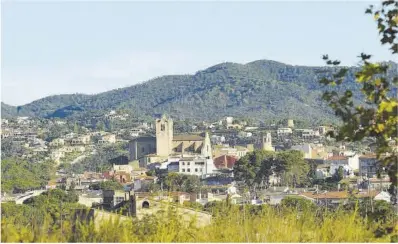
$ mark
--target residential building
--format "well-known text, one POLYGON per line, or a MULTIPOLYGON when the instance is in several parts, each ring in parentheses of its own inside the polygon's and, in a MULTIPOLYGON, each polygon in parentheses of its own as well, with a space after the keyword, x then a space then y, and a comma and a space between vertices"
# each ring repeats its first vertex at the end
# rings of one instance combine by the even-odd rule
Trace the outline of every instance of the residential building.
POLYGON ((221 144, 225 142, 225 137, 223 136, 212 135, 211 138, 211 143, 214 144, 220 145, 221 144))
POLYGON ((359 156, 359 175, 361 176, 365 176, 371 178, 376 176, 379 164, 378 166, 378 161, 375 154, 366 154, 368 155, 363 155, 359 156))
POLYGON ((113 178, 118 182, 122 184, 127 183, 132 181, 131 173, 122 171, 117 171, 113 174, 113 178))
POLYGON ((57 138, 55 139, 50 142, 50 146, 57 147, 66 145, 65 144, 65 140, 62 138, 57 138))
MULTIPOLYGON (((348 199, 350 198, 350 194, 346 191, 340 191, 326 192, 326 191, 321 193, 311 192, 304 192, 300 194, 302 196, 314 202, 319 205, 326 206, 337 206, 343 203, 347 203, 348 199)), ((357 192, 352 194, 355 198, 359 199, 363 199, 368 197, 372 197, 373 198, 379 194, 380 193, 376 191, 372 191, 370 192, 365 191, 363 192, 357 192)))
POLYGON ((330 127, 326 126, 319 126, 318 128, 319 134, 323 136, 327 134, 326 133, 330 131, 331 129, 330 127))
POLYGON ((227 125, 227 129, 235 129, 240 130, 244 127, 240 124, 229 124, 231 125, 227 125))
MULTIPOLYGON (((180 172, 179 167, 179 161, 174 161, 176 162, 171 162, 167 164, 167 168, 168 172, 180 172)), ((185 170, 184 171, 185 173, 185 170)))
POLYGON ((86 145, 90 143, 90 135, 83 135, 85 136, 80 136, 76 138, 73 138, 71 141, 71 145, 86 145))
POLYGON ((238 161, 238 158, 233 156, 225 155, 221 156, 220 156, 214 159, 214 165, 216 169, 232 169, 237 161, 238 161))
POLYGON ((112 134, 105 134, 107 135, 103 135, 101 139, 101 140, 98 141, 98 144, 114 143, 116 143, 116 135, 112 134))
POLYGON ((374 200, 379 201, 385 201, 389 203, 391 202, 391 196, 387 191, 383 191, 381 192, 377 195, 375 196, 374 200))
POLYGON ((291 128, 279 128, 278 127, 277 132, 278 137, 282 136, 286 136, 291 135, 293 131, 292 130, 291 128))
POLYGON ((113 170, 116 172, 125 172, 131 174, 133 170, 133 167, 131 165, 125 164, 120 165, 114 164, 113 165, 113 170))
POLYGON ((121 203, 128 200, 130 195, 134 194, 133 193, 121 191, 107 190, 103 190, 102 194, 103 196, 103 203, 104 207, 108 208, 112 208, 121 203))
POLYGON ((325 160, 325 163, 330 165, 330 172, 332 175, 336 173, 341 165, 344 169, 347 178, 348 177, 353 177, 354 175, 354 171, 359 170, 359 159, 358 155, 348 156, 340 156, 337 155, 330 157, 325 160))
POLYGON ((232 117, 226 117, 225 122, 226 120, 227 127, 230 125, 234 124, 233 123, 234 118, 232 117))
POLYGON ((320 137, 318 136, 320 135, 318 130, 306 129, 296 129, 295 132, 296 133, 301 137, 305 139, 311 139, 316 137, 320 137))
POLYGON ((212 159, 211 158, 209 159, 204 157, 200 157, 196 156, 197 157, 184 157, 179 160, 179 173, 201 176, 202 176, 213 173, 214 168, 214 164, 212 159))

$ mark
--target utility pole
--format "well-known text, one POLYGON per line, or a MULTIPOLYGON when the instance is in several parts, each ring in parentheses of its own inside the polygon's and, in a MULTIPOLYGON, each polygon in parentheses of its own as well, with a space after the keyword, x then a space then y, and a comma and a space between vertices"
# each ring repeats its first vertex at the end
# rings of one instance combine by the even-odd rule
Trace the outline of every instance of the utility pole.
POLYGON ((60 203, 60 211, 61 225, 61 243, 63 240, 63 233, 64 235, 63 226, 63 215, 62 204, 62 200, 60 203))

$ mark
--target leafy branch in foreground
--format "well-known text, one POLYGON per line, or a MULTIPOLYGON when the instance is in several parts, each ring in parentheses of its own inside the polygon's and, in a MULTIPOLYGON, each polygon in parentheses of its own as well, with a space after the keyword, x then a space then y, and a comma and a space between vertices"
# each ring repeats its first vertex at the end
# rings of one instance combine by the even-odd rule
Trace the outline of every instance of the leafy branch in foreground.
MULTIPOLYGON (((343 124, 336 135, 330 134, 340 141, 359 141, 367 137, 372 137, 376 138, 376 154, 378 159, 383 165, 383 171, 387 171, 392 183, 389 190, 392 195, 393 204, 397 202, 397 151, 398 103, 396 91, 398 82, 398 76, 391 77, 387 75, 389 67, 387 63, 374 63, 370 62, 371 56, 363 53, 359 56, 362 65, 360 70, 355 74, 356 82, 360 84, 364 100, 362 104, 354 104, 353 97, 353 91, 347 89, 342 95, 334 91, 328 91, 323 94, 323 98, 342 120, 343 124)), ((397 19, 397 13, 398 1, 383 1, 380 9, 375 11, 372 5, 365 12, 373 15, 378 25, 379 32, 382 37, 380 41, 383 45, 390 45, 391 54, 397 54, 397 42, 396 38, 398 17, 397 19)), ((333 86, 337 86, 343 83, 348 70, 342 67, 337 67, 337 72, 330 77, 325 77, 320 80, 321 84, 333 86)), ((323 58, 327 65, 338 66, 340 61, 329 59, 328 55, 324 55, 323 58)))

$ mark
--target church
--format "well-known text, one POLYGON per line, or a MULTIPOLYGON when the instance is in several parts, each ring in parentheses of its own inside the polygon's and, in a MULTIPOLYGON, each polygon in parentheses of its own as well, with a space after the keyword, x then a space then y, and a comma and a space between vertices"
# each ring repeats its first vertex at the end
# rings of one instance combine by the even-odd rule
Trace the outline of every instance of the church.
POLYGON ((179 135, 174 135, 173 126, 173 120, 163 115, 160 119, 156 119, 155 123, 156 127, 156 137, 140 137, 130 141, 129 144, 130 161, 138 160, 140 167, 146 167, 146 165, 157 162, 166 162, 169 156, 176 157, 198 156, 209 159, 212 157, 211 141, 208 133, 207 132, 202 135, 189 134, 179 135))

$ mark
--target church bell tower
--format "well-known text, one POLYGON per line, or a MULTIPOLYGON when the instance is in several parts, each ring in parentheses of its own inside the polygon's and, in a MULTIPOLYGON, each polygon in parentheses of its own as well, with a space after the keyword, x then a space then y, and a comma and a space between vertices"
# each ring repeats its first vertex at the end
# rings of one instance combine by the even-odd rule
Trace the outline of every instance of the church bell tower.
POLYGON ((171 118, 167 118, 164 114, 161 119, 157 119, 156 122, 156 154, 159 156, 167 156, 172 152, 173 130, 173 122, 171 118))

